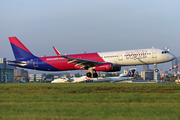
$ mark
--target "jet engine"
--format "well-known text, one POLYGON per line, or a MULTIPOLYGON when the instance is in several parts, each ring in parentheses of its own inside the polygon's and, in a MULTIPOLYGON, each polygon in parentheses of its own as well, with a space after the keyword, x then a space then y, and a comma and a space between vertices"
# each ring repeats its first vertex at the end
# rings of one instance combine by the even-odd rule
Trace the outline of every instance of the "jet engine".
POLYGON ((113 70, 113 66, 112 63, 101 63, 103 64, 99 64, 95 66, 95 71, 109 71, 113 70))
MULTIPOLYGON (((94 67, 95 74, 94 72, 93 75, 93 77, 98 77, 98 73, 97 75, 96 71, 100 71, 111 72, 120 71, 121 67, 122 66, 113 66, 113 64, 111 63, 101 63, 103 64, 99 64, 94 67)), ((87 72, 86 76, 89 77, 91 77, 92 75, 92 73, 91 72, 87 72)))
POLYGON ((121 70, 121 66, 113 66, 113 64, 111 63, 101 63, 103 64, 99 64, 95 66, 95 71, 102 71, 111 72, 120 71, 121 70))

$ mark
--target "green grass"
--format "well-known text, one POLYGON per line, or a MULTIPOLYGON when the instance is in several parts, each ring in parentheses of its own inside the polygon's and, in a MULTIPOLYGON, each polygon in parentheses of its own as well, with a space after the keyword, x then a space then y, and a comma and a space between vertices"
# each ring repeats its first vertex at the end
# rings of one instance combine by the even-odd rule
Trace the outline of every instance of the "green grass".
POLYGON ((19 84, 15 83, 13 84, 0 84, 0 119, 32 119, 45 119, 49 120, 60 119, 65 120, 67 119, 90 120, 94 119, 99 120, 110 120, 114 119, 133 120, 139 119, 137 120, 162 120, 166 119, 180 120, 180 86, 173 83, 171 84, 162 83, 162 84, 157 83, 151 84, 140 84, 134 83, 129 84, 125 83, 88 83, 66 84, 35 83, 25 83, 19 84))

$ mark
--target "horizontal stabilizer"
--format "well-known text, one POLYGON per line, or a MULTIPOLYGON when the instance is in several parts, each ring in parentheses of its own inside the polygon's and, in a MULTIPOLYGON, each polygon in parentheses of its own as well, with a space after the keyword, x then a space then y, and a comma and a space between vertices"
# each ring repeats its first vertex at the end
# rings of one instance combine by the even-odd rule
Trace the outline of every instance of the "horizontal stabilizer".
POLYGON ((23 66, 27 65, 27 62, 23 61, 19 62, 20 61, 13 61, 7 60, 5 61, 9 63, 6 64, 12 63, 23 66))

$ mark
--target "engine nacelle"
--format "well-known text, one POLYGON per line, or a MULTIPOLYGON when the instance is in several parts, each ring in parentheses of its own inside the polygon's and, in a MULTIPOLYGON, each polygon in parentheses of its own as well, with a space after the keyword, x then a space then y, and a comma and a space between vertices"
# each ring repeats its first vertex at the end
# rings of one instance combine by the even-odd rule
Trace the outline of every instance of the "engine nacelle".
POLYGON ((113 66, 112 63, 101 63, 103 64, 99 64, 95 66, 95 71, 109 71, 113 70, 113 66))

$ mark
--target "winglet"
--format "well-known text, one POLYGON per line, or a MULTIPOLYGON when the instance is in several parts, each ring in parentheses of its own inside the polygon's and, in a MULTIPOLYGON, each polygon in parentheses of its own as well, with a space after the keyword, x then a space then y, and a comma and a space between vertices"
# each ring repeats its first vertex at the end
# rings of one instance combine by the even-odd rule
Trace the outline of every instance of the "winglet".
POLYGON ((61 54, 53 45, 53 48, 58 56, 61 56, 61 54))

